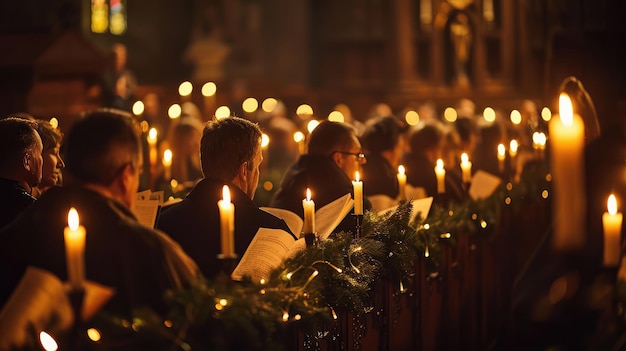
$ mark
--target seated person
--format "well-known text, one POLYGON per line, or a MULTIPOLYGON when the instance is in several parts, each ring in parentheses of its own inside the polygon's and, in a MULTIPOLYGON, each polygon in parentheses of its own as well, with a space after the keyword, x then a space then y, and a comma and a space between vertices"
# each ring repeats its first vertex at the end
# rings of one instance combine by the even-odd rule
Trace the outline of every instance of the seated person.
MULTIPOLYGON (((352 127, 344 123, 323 121, 315 129, 310 136, 308 144, 308 153, 300 156, 296 162, 288 169, 279 187, 269 206, 290 210, 303 218, 304 214, 302 201, 306 196, 306 189, 310 188, 317 210, 349 192, 353 195, 352 180, 355 176, 355 172, 361 170, 361 165, 366 162, 360 143, 352 127)), ((348 215, 335 231, 355 231, 355 221, 348 215)), ((370 201, 364 200, 363 210, 371 209, 370 201)))
POLYGON ((263 159, 261 144, 261 131, 257 125, 247 120, 235 117, 208 122, 204 129, 200 149, 201 161, 204 177, 193 189, 183 201, 163 211, 156 226, 164 231, 177 241, 190 256, 195 259, 204 275, 208 277, 214 277, 222 270, 216 255, 221 254, 220 231, 220 216, 217 202, 222 199, 222 187, 228 185, 235 210, 235 252, 241 257, 260 227, 282 229, 291 233, 284 221, 262 210, 252 201, 259 181, 259 167, 263 159))
MULTIPOLYGON (((434 169, 436 165, 436 161, 442 157, 442 150, 444 139, 444 134, 438 122, 421 123, 416 129, 411 132, 409 140, 410 151, 405 157, 405 163, 407 174, 407 183, 413 186, 424 188, 427 196, 437 196, 438 194, 436 175, 434 169)), ((459 202, 464 198, 464 192, 454 171, 456 165, 446 165, 445 186, 445 192, 449 199, 459 202)))
POLYGON ((43 147, 41 138, 36 130, 37 126, 35 122, 20 118, 10 117, 0 120, 0 157, 0 195, 3 201, 0 210, 0 229, 8 224, 21 212, 36 201, 32 195, 32 189, 42 181, 42 151, 43 147))
POLYGON ((47 121, 43 120, 36 120, 37 126, 37 131, 42 140, 43 146, 43 154, 42 179, 40 184, 33 189, 33 195, 37 197, 41 196, 45 191, 59 183, 61 179, 61 171, 65 166, 60 154, 60 150, 62 139, 62 134, 47 121))
POLYGON ((364 193, 366 196, 377 195, 386 195, 393 199, 397 198, 399 194, 397 175, 397 170, 405 150, 405 133, 408 129, 406 125, 399 120, 392 116, 388 116, 371 119, 366 123, 365 130, 361 138, 364 147, 367 151, 367 162, 363 166, 364 193))
POLYGON ((112 110, 99 110, 87 114, 75 122, 65 140, 66 150, 67 172, 64 187, 54 187, 46 192, 18 218, 0 232, 0 306, 4 303, 18 284, 27 267, 32 266, 49 271, 63 280, 68 280, 63 230, 68 224, 68 211, 73 207, 78 211, 80 223, 86 229, 85 256, 85 273, 86 279, 114 289, 115 294, 103 308, 106 312, 122 317, 130 317, 135 308, 149 308, 156 312, 165 312, 164 293, 169 290, 181 287, 182 283, 197 277, 197 266, 170 238, 163 234, 140 224, 130 210, 135 200, 142 162, 139 134, 130 115, 112 110))

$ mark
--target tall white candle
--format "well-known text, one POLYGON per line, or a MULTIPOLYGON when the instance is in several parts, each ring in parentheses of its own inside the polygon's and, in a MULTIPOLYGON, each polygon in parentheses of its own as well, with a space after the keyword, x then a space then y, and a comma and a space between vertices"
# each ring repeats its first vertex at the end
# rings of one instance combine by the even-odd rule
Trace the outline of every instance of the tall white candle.
POLYGON ((153 167, 156 165, 157 159, 157 131, 155 128, 151 128, 148 133, 147 142, 148 140, 149 148, 149 156, 150 166, 153 167))
POLYGON ((607 200, 607 212, 604 213, 602 217, 604 233, 604 253, 603 258, 604 266, 610 267, 614 267, 619 264, 621 255, 621 233, 623 216, 622 213, 617 211, 617 205, 616 198, 612 193, 607 200))
POLYGON ((398 197, 401 201, 406 199, 405 191, 406 193, 406 181, 407 177, 405 173, 405 167, 401 164, 398 168, 397 179, 398 183, 399 193, 398 197))
POLYGON ((218 204, 220 216, 221 249, 222 256, 226 258, 231 258, 235 257, 234 232, 234 206, 231 202, 231 198, 229 188, 226 184, 223 187, 223 199, 218 201, 218 204))
POLYGON ((352 181, 353 186, 354 198, 354 215, 363 215, 363 183, 360 179, 358 170, 355 173, 355 181, 352 181))
POLYGON ((517 159, 516 157, 518 149, 518 143, 516 139, 512 139, 510 142, 509 147, 510 165, 515 171, 517 165, 516 163, 517 159))
POLYGON ((584 126, 581 118, 573 113, 571 101, 566 94, 561 94, 559 101, 560 118, 552 118, 549 127, 551 146, 551 168, 554 197, 553 204, 553 221, 554 225, 553 246, 557 251, 575 251, 583 249, 585 242, 585 227, 586 199, 583 175, 583 160, 584 126))
POLYGON ((445 193, 445 176, 446 172, 444 167, 444 163, 442 159, 438 159, 436 163, 436 165, 434 169, 437 181, 437 192, 440 194, 445 193))
POLYGON ((86 229, 80 225, 78 213, 76 209, 72 207, 68 213, 68 225, 64 230, 64 236, 66 255, 68 278, 72 289, 79 290, 83 288, 83 284, 85 277, 85 269, 84 256, 86 229))
POLYGON ((311 197, 311 192, 309 188, 307 188, 306 193, 306 197, 303 201, 304 216, 303 233, 308 234, 315 233, 315 204, 311 197))
POLYGON ((471 171, 472 166, 472 162, 470 162, 467 153, 462 153, 461 158, 461 162, 460 164, 462 172, 462 181, 465 183, 470 183, 472 178, 471 171))

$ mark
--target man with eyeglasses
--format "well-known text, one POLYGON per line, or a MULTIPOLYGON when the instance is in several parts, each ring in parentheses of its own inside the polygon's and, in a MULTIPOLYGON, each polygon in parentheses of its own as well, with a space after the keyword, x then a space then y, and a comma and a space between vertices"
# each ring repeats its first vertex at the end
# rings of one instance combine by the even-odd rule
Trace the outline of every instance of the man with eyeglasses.
MULTIPOLYGON (((352 182, 357 171, 361 172, 361 166, 366 163, 366 158, 362 151, 360 142, 353 127, 345 123, 322 121, 311 134, 308 143, 308 153, 301 156, 287 171, 278 190, 272 199, 270 206, 289 210, 303 217, 303 210, 302 201, 305 197, 307 188, 311 189, 312 196, 318 209, 346 194, 353 192, 352 182)), ((355 222, 348 216, 336 230, 354 230, 355 222)), ((370 203, 366 201, 363 208, 367 210, 371 208, 370 203)))

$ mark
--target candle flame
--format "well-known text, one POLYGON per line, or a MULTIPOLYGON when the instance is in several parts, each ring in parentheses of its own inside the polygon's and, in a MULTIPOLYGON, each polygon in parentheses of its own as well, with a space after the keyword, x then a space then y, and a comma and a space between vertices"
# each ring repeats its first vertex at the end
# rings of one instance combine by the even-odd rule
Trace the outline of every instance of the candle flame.
POLYGON ((307 201, 311 201, 311 192, 309 188, 307 188, 306 193, 306 197, 307 201))
POLYGON ((608 197, 607 206, 607 207, 609 214, 614 215, 617 213, 617 203, 616 198, 614 194, 612 194, 608 197))
POLYGON ((157 138, 157 132, 156 128, 152 128, 149 130, 148 137, 148 141, 153 141, 155 142, 157 138))
POLYGON ((469 158, 467 154, 468 153, 462 153, 461 158, 462 163, 466 163, 469 162, 469 158))
POLYGON ((360 180, 360 175, 358 171, 356 171, 355 174, 355 178, 356 182, 359 182, 360 180))
POLYGON ((40 343, 44 350, 49 351, 54 351, 58 350, 58 345, 56 341, 51 335, 44 331, 41 331, 39 335, 40 343))
POLYGON ((172 152, 170 149, 166 149, 164 152, 163 156, 163 160, 165 164, 171 164, 172 160, 172 152))
POLYGON ((517 140, 513 139, 510 142, 510 152, 512 153, 516 153, 518 149, 518 144, 517 140))
POLYGON ((76 209, 72 207, 69 211, 68 214, 68 225, 71 230, 77 230, 79 226, 79 218, 78 213, 76 209))
POLYGON ((398 173, 404 175, 405 173, 405 167, 402 165, 401 164, 398 168, 398 173))
POLYGON ((438 159, 436 162, 436 167, 439 169, 443 169, 444 167, 444 163, 442 159, 438 159))
POLYGON ((503 145, 502 143, 497 146, 497 151, 499 156, 505 156, 505 150, 506 152, 504 144, 503 145))
POLYGON ((224 184, 222 192, 223 194, 223 199, 224 203, 230 203, 231 201, 230 193, 229 188, 226 184, 225 186, 224 184))
POLYGON ((563 125, 570 127, 573 125, 573 109, 572 104, 570 98, 567 94, 561 93, 559 97, 559 108, 560 118, 563 125))

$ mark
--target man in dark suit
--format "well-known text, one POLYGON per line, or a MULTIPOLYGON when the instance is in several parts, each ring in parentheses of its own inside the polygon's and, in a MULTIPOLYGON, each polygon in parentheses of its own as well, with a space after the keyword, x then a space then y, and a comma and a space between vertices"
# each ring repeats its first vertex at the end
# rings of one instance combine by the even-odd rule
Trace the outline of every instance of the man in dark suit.
POLYGON ((235 252, 241 257, 260 227, 282 229, 290 233, 289 228, 284 221, 258 208, 253 199, 259 180, 259 167, 263 159, 261 144, 261 131, 257 125, 238 117, 230 117, 221 120, 208 122, 205 127, 201 141, 201 161, 204 179, 200 181, 183 201, 170 207, 161 214, 157 227, 164 231, 181 244, 183 248, 198 264, 203 274, 209 278, 219 274, 221 267, 217 255, 221 253, 220 230, 220 216, 217 202, 222 199, 222 191, 224 184, 229 187, 232 202, 234 206, 234 218, 235 252))
MULTIPOLYGON (((351 181, 355 176, 356 171, 360 171, 362 164, 366 162, 365 156, 362 151, 360 142, 351 126, 343 123, 327 121, 322 121, 311 134, 308 143, 308 153, 301 156, 287 171, 278 190, 271 201, 270 206, 289 210, 303 217, 304 213, 302 201, 306 196, 306 189, 310 188, 317 210, 347 193, 353 193, 353 186, 351 181)), ((335 231, 341 230, 354 232, 355 222, 349 215, 342 222, 335 231)), ((363 209, 368 210, 372 208, 369 201, 365 200, 363 209)))

